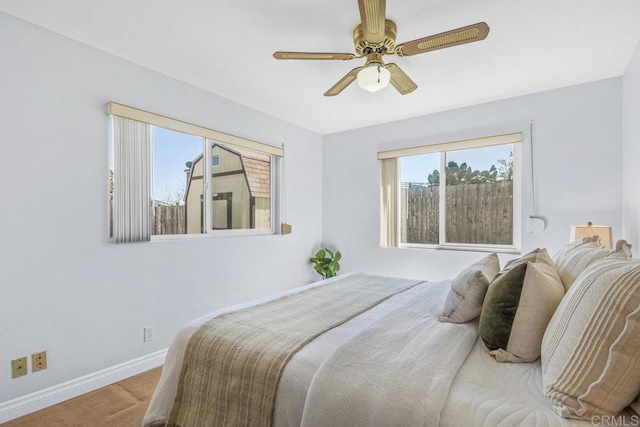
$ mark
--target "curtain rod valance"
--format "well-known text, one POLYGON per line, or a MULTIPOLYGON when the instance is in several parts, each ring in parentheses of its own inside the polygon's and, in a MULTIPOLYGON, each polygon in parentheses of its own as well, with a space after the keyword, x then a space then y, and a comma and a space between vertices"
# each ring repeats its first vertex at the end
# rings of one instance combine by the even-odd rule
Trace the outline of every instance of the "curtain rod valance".
POLYGON ((517 143, 521 143, 523 138, 521 131, 520 132, 506 134, 447 142, 428 145, 405 148, 378 152, 378 159, 381 160, 416 155, 447 151, 453 151, 481 147, 517 143))
POLYGON ((282 148, 236 136, 189 123, 167 117, 131 107, 113 102, 107 102, 107 114, 138 121, 180 132, 194 135, 252 150, 258 151, 277 156, 284 157, 284 149, 282 148))

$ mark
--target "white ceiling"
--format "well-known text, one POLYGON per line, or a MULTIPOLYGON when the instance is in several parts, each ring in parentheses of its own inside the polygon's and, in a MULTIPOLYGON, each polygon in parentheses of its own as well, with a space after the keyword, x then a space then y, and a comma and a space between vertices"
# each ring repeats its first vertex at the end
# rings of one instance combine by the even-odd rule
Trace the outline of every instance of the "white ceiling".
POLYGON ((405 58, 386 57, 386 62, 396 62, 420 87, 414 92, 403 97, 390 86, 379 93, 367 93, 353 84, 337 97, 324 97, 323 93, 351 69, 362 64, 364 60, 340 61, 277 61, 271 57, 274 51, 353 52, 352 31, 359 22, 357 0, 304 1, 300 0, 0 0, 0 10, 105 51, 321 134, 326 134, 549 89, 622 75, 640 39, 640 0, 387 0, 387 18, 395 21, 398 27, 398 43, 483 21, 489 24, 491 32, 485 41, 405 58))

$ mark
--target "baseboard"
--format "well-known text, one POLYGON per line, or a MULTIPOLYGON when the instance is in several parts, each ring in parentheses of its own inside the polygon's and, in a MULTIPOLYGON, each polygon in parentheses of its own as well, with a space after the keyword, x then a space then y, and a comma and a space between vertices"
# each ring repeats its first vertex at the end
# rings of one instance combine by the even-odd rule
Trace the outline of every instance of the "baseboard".
POLYGON ((68 381, 0 404, 0 423, 5 422, 62 402, 116 382, 162 365, 166 359, 167 348, 139 358, 128 361, 115 366, 68 381))

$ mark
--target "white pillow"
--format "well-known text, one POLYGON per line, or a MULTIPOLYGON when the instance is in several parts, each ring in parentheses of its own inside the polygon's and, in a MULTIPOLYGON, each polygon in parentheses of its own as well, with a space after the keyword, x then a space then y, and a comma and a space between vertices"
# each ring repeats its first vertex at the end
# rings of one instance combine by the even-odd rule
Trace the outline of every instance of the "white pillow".
POLYGON ((477 318, 480 314, 482 308, 482 304, 489 284, 500 270, 499 261, 497 254, 493 253, 471 265, 459 273, 457 277, 452 281, 451 288, 445 302, 440 319, 441 322, 457 323, 465 323, 477 318))

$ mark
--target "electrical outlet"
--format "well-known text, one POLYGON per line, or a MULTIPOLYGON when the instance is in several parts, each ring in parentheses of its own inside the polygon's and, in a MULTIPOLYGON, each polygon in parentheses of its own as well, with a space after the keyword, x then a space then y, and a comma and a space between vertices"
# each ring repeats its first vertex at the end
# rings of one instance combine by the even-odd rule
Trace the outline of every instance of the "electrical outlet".
POLYGON ((151 326, 144 327, 144 342, 146 342, 153 341, 154 337, 154 327, 153 325, 149 325, 151 326))
POLYGON ((16 378, 22 376, 27 375, 27 359, 26 357, 22 357, 11 361, 12 367, 12 378, 16 378))
POLYGON ((43 370, 47 368, 47 360, 46 351, 42 351, 37 353, 32 354, 32 372, 37 372, 43 370))

